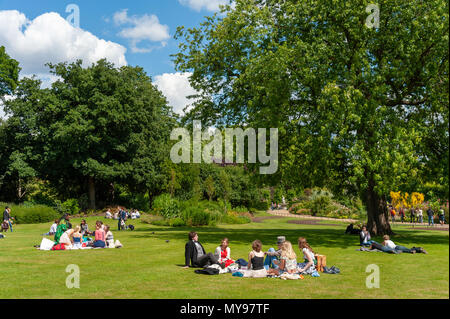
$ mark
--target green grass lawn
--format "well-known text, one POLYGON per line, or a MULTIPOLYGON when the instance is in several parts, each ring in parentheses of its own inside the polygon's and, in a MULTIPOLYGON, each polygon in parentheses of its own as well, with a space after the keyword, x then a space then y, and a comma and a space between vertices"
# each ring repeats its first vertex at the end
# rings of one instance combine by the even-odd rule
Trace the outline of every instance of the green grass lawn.
MULTIPOLYGON (((105 249, 77 251, 38 251, 32 246, 40 243, 42 234, 48 231, 50 224, 30 225, 16 225, 14 233, 7 232, 7 239, 0 239, 0 277, 1 281, 0 298, 168 298, 205 298, 298 299, 321 298, 421 298, 428 299, 449 298, 449 240, 447 231, 412 230, 405 226, 393 226, 397 235, 392 239, 395 243, 406 246, 423 246, 430 254, 404 254, 396 255, 374 252, 358 252, 358 236, 344 235, 345 226, 303 225, 287 223, 290 218, 267 219, 260 223, 196 228, 200 241, 208 252, 213 252, 224 236, 229 238, 232 258, 247 258, 253 240, 261 239, 264 251, 275 245, 277 236, 284 235, 295 244, 299 236, 306 237, 315 251, 327 256, 328 267, 334 265, 341 269, 341 275, 322 274, 318 279, 306 275, 304 280, 285 281, 271 278, 256 279, 233 277, 229 274, 209 276, 195 274, 193 269, 183 269, 184 257, 184 248, 190 228, 158 227, 133 221, 136 231, 115 232, 117 221, 110 222, 115 238, 120 240, 125 247, 118 249, 105 249), (68 264, 77 264, 80 268, 80 289, 67 289, 65 283, 68 275, 65 271, 68 264), (366 289, 366 266, 376 264, 380 269, 380 288, 366 289)), ((91 230, 97 218, 87 218, 91 230)), ((79 224, 80 219, 73 219, 73 225, 79 224)), ((340 222, 328 221, 323 223, 335 224, 340 222)))

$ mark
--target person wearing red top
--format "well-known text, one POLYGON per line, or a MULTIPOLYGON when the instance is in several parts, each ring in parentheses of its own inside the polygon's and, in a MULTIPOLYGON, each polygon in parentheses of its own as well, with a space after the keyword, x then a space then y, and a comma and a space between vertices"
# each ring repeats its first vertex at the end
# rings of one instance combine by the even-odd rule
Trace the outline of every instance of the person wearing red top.
POLYGON ((215 256, 219 259, 219 263, 224 265, 225 268, 229 266, 234 263, 234 259, 233 261, 230 256, 230 251, 228 238, 224 238, 221 243, 221 245, 216 248, 215 252, 215 256))

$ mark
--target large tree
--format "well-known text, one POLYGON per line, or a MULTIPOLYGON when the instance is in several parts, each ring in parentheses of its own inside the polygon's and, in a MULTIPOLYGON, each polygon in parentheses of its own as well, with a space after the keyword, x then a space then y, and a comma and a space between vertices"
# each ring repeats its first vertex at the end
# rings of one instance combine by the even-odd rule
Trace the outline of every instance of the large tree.
POLYGON ((6 109, 12 117, 7 121, 15 124, 16 139, 24 144, 32 147, 34 156, 31 160, 42 178, 50 181, 64 192, 64 188, 71 189, 70 185, 80 185, 88 192, 90 208, 95 208, 96 191, 99 187, 106 188, 115 183, 120 183, 128 186, 130 190, 142 193, 152 192, 161 185, 160 166, 169 155, 167 143, 173 122, 170 110, 164 97, 152 84, 151 80, 140 67, 127 67, 116 68, 105 60, 101 60, 90 67, 83 69, 81 60, 71 64, 63 63, 49 66, 52 73, 60 78, 48 89, 41 89, 39 80, 23 79, 15 92, 16 98, 6 103, 6 109))
POLYGON ((3 95, 10 94, 14 90, 17 85, 18 81, 18 76, 20 71, 19 64, 16 60, 12 59, 6 52, 4 46, 0 46, 0 99, 3 95))
MULTIPOLYGON (((280 169, 276 176, 277 181, 290 180, 310 186, 330 186, 335 190, 359 193, 367 206, 369 230, 375 234, 391 233, 386 204, 388 191, 416 178, 424 167, 448 157, 448 132, 441 128, 448 128, 448 2, 441 0, 378 0, 379 26, 368 14, 376 15, 378 11, 366 12, 372 1, 357 1, 317 0, 313 1, 257 0, 235 0, 235 6, 226 6, 222 12, 206 19, 198 28, 189 29, 179 28, 175 37, 182 40, 179 53, 174 56, 178 71, 194 72, 190 79, 192 86, 202 93, 187 117, 215 124, 243 124, 256 127, 278 127, 280 137, 280 169), (430 146, 437 140, 445 147, 434 151, 430 146)), ((438 172, 449 172, 447 161, 438 172)))

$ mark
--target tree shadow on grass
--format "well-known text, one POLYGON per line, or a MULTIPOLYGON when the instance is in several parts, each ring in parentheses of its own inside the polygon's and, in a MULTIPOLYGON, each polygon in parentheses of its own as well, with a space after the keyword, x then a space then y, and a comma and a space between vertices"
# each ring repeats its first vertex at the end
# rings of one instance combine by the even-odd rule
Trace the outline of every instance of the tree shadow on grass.
MULTIPOLYGON (((144 230, 135 233, 134 237, 139 238, 156 238, 164 240, 188 240, 188 233, 193 230, 197 231, 199 235, 199 241, 203 244, 220 244, 221 240, 226 236, 229 240, 231 246, 233 243, 250 245, 254 240, 258 239, 262 241, 264 247, 276 247, 276 241, 278 236, 285 236, 295 247, 299 237, 305 237, 313 248, 314 246, 342 248, 342 249, 359 246, 359 235, 344 235, 345 229, 318 229, 314 228, 308 229, 283 229, 279 227, 275 229, 227 229, 215 227, 196 227, 163 228, 144 230)), ((410 231, 398 231, 398 235, 391 238, 396 244, 406 246, 424 246, 432 244, 449 244, 449 238, 436 233, 424 235, 420 233, 416 234, 410 231)), ((378 242, 383 242, 382 236, 371 238, 378 242)))

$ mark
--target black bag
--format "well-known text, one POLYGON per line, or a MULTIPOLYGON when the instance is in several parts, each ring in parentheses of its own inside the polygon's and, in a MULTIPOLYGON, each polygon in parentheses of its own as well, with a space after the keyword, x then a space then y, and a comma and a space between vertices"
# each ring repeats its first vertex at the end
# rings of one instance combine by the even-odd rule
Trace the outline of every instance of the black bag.
POLYGON ((132 231, 136 228, 132 225, 128 225, 128 229, 130 229, 132 231))
POLYGON ((199 274, 212 275, 217 275, 219 274, 219 270, 214 268, 203 268, 205 269, 201 269, 195 270, 195 273, 199 274))

